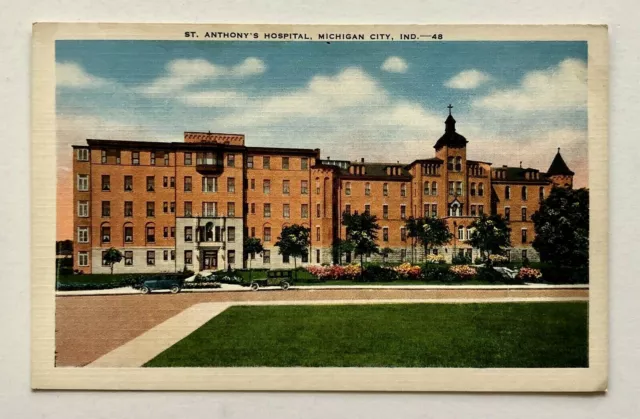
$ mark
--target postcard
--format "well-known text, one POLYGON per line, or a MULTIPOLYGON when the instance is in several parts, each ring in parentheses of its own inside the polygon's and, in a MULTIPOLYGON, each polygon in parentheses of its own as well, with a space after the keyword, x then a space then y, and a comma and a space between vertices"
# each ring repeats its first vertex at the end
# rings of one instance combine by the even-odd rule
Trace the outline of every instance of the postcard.
POLYGON ((33 389, 180 390, 602 392, 608 387, 607 225, 608 51, 606 26, 293 25, 38 23, 33 26, 32 87, 32 383, 33 389))

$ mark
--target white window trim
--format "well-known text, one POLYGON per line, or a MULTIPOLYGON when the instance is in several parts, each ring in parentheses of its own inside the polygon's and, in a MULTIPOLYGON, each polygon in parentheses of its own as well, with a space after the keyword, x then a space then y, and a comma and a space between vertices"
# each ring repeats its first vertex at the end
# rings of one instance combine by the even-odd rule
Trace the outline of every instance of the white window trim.
POLYGON ((81 251, 79 252, 78 253, 78 266, 86 267, 89 266, 89 256, 87 251, 81 251), (86 262, 83 264, 82 262, 81 264, 82 258, 81 256, 87 257, 86 258, 86 262))
POLYGON ((78 227, 77 231, 77 235, 78 243, 89 243, 89 227, 78 227), (86 231, 86 240, 81 240, 81 231, 86 231))
MULTIPOLYGON (((76 155, 77 161, 89 161, 89 150, 85 148, 79 148, 78 150, 77 148, 77 153, 76 155), (85 156, 87 157, 83 158, 85 154, 87 155, 85 156)), ((89 265, 84 265, 87 266, 89 265)))
POLYGON ((77 177, 77 190, 80 191, 88 191, 89 189, 89 175, 85 174, 78 174, 77 177), (81 188, 81 179, 86 179, 86 188, 81 188))
POLYGON ((77 215, 78 217, 87 218, 89 217, 89 201, 78 201, 77 211, 77 215), (82 207, 86 207, 86 211, 83 215, 81 212, 81 209, 82 207), (81 204, 85 203, 84 204, 84 205, 81 204))

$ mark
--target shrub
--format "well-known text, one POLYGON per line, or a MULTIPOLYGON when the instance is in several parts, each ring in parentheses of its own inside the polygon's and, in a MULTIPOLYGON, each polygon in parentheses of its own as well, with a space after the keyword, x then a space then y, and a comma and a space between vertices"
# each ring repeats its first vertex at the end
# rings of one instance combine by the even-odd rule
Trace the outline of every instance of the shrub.
POLYGON ((539 270, 531 268, 526 267, 522 267, 519 271, 517 277, 520 280, 524 282, 534 282, 538 281, 542 278, 542 274, 539 270))
POLYGON ((188 289, 206 289, 211 288, 215 289, 217 288, 221 288, 221 284, 218 282, 204 281, 200 281, 202 282, 186 282, 183 284, 183 288, 188 289))
POLYGON ((483 282, 494 283, 505 282, 506 279, 501 273, 490 267, 483 266, 479 268, 478 267, 477 272, 476 279, 483 282))
POLYGON ((449 271, 455 275, 462 280, 468 280, 473 278, 477 273, 476 269, 468 265, 454 265, 449 268, 449 271))
POLYGON ((484 263, 484 262, 481 257, 476 257, 474 260, 474 264, 479 265, 484 263))
POLYGON ((421 274, 421 270, 420 266, 415 266, 408 263, 404 263, 400 265, 392 268, 400 277, 410 279, 418 279, 421 274))
POLYGON ((401 275, 392 268, 372 265, 368 267, 364 270, 363 275, 359 275, 353 279, 358 282, 392 282, 398 280, 401 275))
POLYGON ((103 283, 99 282, 73 283, 66 283, 56 282, 56 290, 61 291, 95 290, 110 289, 128 287, 139 288, 140 285, 144 278, 143 276, 130 275, 116 281, 107 282, 103 283))
POLYGON ((505 256, 497 254, 493 254, 489 256, 489 259, 494 266, 503 266, 509 263, 509 258, 505 256))
POLYGON ((436 282, 441 281, 446 282, 444 277, 454 277, 450 274, 448 266, 444 265, 427 263, 422 266, 420 278, 425 281, 431 281, 436 282))
POLYGON ((561 267, 545 266, 540 269, 542 276, 542 281, 552 284, 589 284, 589 272, 588 267, 581 267, 577 268, 569 267, 561 267))
POLYGON ((467 265, 471 263, 471 258, 465 255, 463 255, 457 254, 459 255, 454 255, 452 259, 452 264, 457 265, 467 265))
POLYGON ((434 263, 441 264, 445 263, 445 260, 444 255, 433 255, 431 254, 426 256, 426 262, 430 263, 434 263))

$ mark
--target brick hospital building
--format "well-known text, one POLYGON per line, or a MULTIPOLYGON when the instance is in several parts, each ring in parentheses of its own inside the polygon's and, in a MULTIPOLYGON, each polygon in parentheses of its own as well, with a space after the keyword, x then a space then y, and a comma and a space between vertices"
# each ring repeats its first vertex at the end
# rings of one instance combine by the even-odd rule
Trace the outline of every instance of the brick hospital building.
MULTIPOLYGON (((115 265, 114 272, 153 272, 237 268, 247 266, 250 257, 253 267, 286 267, 294 264, 274 246, 283 227, 292 224, 302 224, 311 230, 311 244, 308 256, 301 263, 333 263, 332 246, 337 239, 346 237, 340 216, 344 212, 369 211, 380 219, 379 245, 394 250, 388 260, 409 260, 411 248, 405 227, 406 218, 427 216, 444 218, 455 237, 448 245, 432 251, 450 260, 454 253, 475 257, 480 253, 468 244, 470 223, 483 213, 500 214, 508 218, 511 229, 510 258, 537 260, 538 254, 530 247, 535 235, 531 216, 553 187, 572 187, 574 173, 569 169, 558 151, 546 173, 532 168, 493 166, 488 162, 467 159, 467 140, 456 131, 454 118, 449 113, 443 135, 435 144, 435 156, 406 163, 381 163, 321 158, 320 149, 253 147, 245 145, 244 135, 184 132, 184 142, 121 141, 89 139, 86 146, 74 146, 74 268, 89 273, 106 273, 110 268, 103 263, 103 253, 112 246, 123 252, 124 260, 115 265), (243 255, 244 237, 260 237, 266 249, 262 255, 243 255)), ((351 261, 351 254, 341 260, 351 261)))

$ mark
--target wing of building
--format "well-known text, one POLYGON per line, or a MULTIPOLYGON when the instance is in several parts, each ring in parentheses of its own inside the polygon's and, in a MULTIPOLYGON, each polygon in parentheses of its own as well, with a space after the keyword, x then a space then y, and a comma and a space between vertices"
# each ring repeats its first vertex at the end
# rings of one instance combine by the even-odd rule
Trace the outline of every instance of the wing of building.
MULTIPOLYGON (((89 273, 107 273, 110 269, 103 261, 103 253, 112 246, 124 253, 124 262, 115 265, 114 272, 154 272, 238 268, 246 267, 250 258, 252 268, 271 268, 292 266, 288 256, 279 254, 274 244, 284 225, 301 224, 311 229, 311 249, 302 264, 338 263, 332 247, 346 235, 340 219, 343 212, 367 211, 377 215, 381 229, 379 246, 393 249, 388 261, 423 260, 421 252, 412 254, 405 227, 407 218, 428 216, 445 218, 455 238, 446 246, 431 250, 450 259, 455 254, 464 254, 475 258, 479 252, 468 244, 470 224, 483 213, 501 214, 509 220, 512 231, 510 258, 537 260, 538 256, 531 246, 534 236, 531 216, 552 187, 573 187, 573 174, 558 151, 547 173, 531 168, 495 166, 488 162, 467 160, 467 139, 456 131, 455 120, 450 113, 445 122, 445 133, 435 144, 435 155, 407 163, 393 163, 339 160, 321 157, 320 149, 253 147, 245 145, 245 135, 192 132, 184 132, 184 142, 125 141, 88 139, 86 146, 74 146, 74 268, 89 273), (243 254, 243 244, 246 237, 260 237, 266 249, 262 255, 243 254)), ((340 262, 349 262, 352 255, 344 255, 340 262)))

